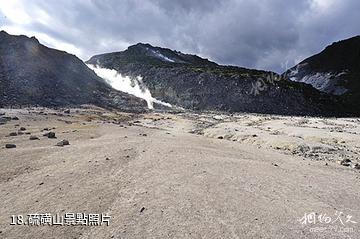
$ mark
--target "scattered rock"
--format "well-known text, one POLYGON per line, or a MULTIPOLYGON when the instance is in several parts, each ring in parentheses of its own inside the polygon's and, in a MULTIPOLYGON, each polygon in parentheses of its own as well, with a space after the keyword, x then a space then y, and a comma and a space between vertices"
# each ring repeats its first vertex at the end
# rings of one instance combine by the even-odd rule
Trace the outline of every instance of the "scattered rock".
POLYGON ((220 139, 224 139, 224 137, 223 136, 219 136, 216 138, 220 139))
POLYGON ((12 120, 19 120, 19 118, 15 116, 16 117, 12 117, 12 120))
POLYGON ((16 145, 14 144, 7 144, 6 143, 5 148, 9 149, 14 148, 16 148, 16 145))
POLYGON ((213 119, 218 120, 222 120, 226 117, 219 115, 215 115, 214 114, 213 119))
POLYGON ((0 118, 0 119, 8 121, 10 121, 12 118, 8 116, 3 116, 1 117, 0 118))
POLYGON ((63 140, 61 141, 56 144, 56 146, 63 147, 63 146, 70 145, 68 140, 63 140))
POLYGON ((11 136, 16 136, 19 135, 15 132, 12 132, 8 135, 11 136))
POLYGON ((272 165, 276 167, 278 167, 278 164, 274 163, 272 165))
POLYGON ((349 159, 344 159, 342 160, 338 160, 337 163, 343 166, 349 167, 350 165, 351 167, 351 160, 349 159))
POLYGON ((294 154, 303 154, 310 151, 311 149, 308 145, 304 144, 300 144, 302 145, 298 145, 292 152, 294 154))
POLYGON ((41 140, 36 136, 30 136, 30 138, 28 139, 33 140, 41 140))
POLYGON ((360 164, 356 163, 357 164, 353 164, 351 167, 354 169, 356 169, 360 170, 360 164))
POLYGON ((53 139, 57 138, 56 137, 56 134, 53 132, 49 132, 43 135, 43 136, 53 139))
POLYGON ((68 109, 63 112, 66 114, 70 114, 70 109, 68 109))
POLYGON ((145 207, 143 207, 140 209, 140 213, 142 213, 145 209, 145 207))
POLYGON ((24 127, 20 127, 19 131, 20 130, 21 131, 25 131, 27 129, 24 127))
POLYGON ((0 118, 0 125, 3 125, 7 123, 7 120, 1 117, 0 118))
POLYGON ((24 133, 22 131, 18 131, 17 135, 18 134, 19 135, 23 135, 24 133))

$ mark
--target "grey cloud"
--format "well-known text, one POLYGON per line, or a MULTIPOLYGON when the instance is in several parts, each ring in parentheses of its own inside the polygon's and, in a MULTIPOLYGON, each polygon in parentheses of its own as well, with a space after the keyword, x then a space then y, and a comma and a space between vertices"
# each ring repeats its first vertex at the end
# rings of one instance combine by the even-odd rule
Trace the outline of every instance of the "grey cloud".
MULTIPOLYGON (((329 43, 359 34, 360 28, 358 24, 360 16, 357 12, 360 7, 360 2, 353 0, 302 0, 296 1, 274 0, 201 0, 197 1, 187 0, 156 0, 152 1, 144 0, 106 0, 102 1, 88 0, 70 1, 72 0, 56 1, 22 0, 23 5, 34 21, 21 27, 26 30, 43 33, 59 41, 73 45, 81 50, 81 57, 85 60, 93 54, 122 50, 127 46, 139 42, 146 42, 156 45, 201 55, 223 64, 230 64, 248 67, 272 70, 280 72, 286 69, 281 66, 286 63, 291 66, 296 62, 319 51, 329 43), (46 12, 50 16, 50 21, 41 21, 41 15, 37 15, 38 10, 46 12)), ((4 25, 15 24, 6 21, 4 25)), ((3 11, 3 15, 12 14, 3 11)))

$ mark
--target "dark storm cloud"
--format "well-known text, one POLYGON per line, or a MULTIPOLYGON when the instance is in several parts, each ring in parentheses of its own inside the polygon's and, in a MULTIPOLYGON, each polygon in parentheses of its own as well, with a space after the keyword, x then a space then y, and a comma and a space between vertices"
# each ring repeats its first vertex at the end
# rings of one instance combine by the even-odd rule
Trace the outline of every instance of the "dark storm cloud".
POLYGON ((75 1, 67 0, 61 1, 19 0, 0 2, 1 22, 5 30, 19 32, 26 34, 35 35, 46 44, 75 53, 85 60, 93 54, 122 50, 129 45, 139 42, 148 42, 152 44, 197 54, 224 64, 232 64, 248 67, 274 70, 279 72, 285 69, 286 65, 291 66, 301 59, 317 52, 331 42, 359 34, 360 4, 358 0, 301 0, 297 1, 273 0, 201 0, 197 1, 189 0, 156 0, 152 1, 142 0, 83 0, 75 1), (6 15, 6 21, 2 20, 2 15, 6 15))

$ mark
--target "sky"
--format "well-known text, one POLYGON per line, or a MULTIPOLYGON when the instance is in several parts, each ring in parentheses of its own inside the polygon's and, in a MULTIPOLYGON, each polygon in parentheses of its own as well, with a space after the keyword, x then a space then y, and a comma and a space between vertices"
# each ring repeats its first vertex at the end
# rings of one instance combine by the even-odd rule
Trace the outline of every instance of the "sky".
POLYGON ((45 45, 72 53, 87 61, 92 55, 123 50, 129 46, 141 42, 199 55, 221 64, 233 65, 282 72, 304 59, 320 51, 333 42, 360 34, 360 1, 355 0, 196 0, 48 0, 0 0, 0 30, 4 30, 11 34, 34 36, 45 45))

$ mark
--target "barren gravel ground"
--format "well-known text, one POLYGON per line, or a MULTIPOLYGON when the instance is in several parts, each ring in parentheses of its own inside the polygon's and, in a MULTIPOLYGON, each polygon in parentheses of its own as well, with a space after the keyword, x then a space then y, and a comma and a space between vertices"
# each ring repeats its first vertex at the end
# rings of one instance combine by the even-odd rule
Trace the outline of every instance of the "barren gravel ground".
POLYGON ((46 109, 0 110, 8 116, 20 118, 0 126, 0 238, 197 238, 360 238, 360 170, 352 168, 359 162, 360 132, 360 119, 335 119, 299 118, 251 115, 177 114, 158 114, 132 115, 108 112, 95 108, 72 109, 70 114, 46 109), (43 226, 11 225, 11 215, 25 215, 35 213, 65 214, 70 212, 81 213, 108 213, 111 217, 110 226, 43 226), (301 224, 298 219, 313 212, 317 213, 316 224, 301 224), (56 133, 56 140, 43 137, 45 127, 56 133), (319 222, 318 216, 326 214, 333 220, 328 224, 319 222), (346 159, 352 161, 349 167, 339 165, 336 161, 346 159), (70 145, 62 147, 54 146, 63 139, 69 140, 70 145), (23 135, 7 136, 12 132, 17 132, 24 126, 23 135), (344 225, 336 218, 338 212, 343 212, 342 219, 344 225), (7 143, 16 144, 17 148, 5 149, 7 143), (29 135, 37 136, 40 140, 29 140, 29 135), (321 232, 313 232, 314 228, 326 228, 321 232), (346 223, 348 215, 353 217, 346 223))

